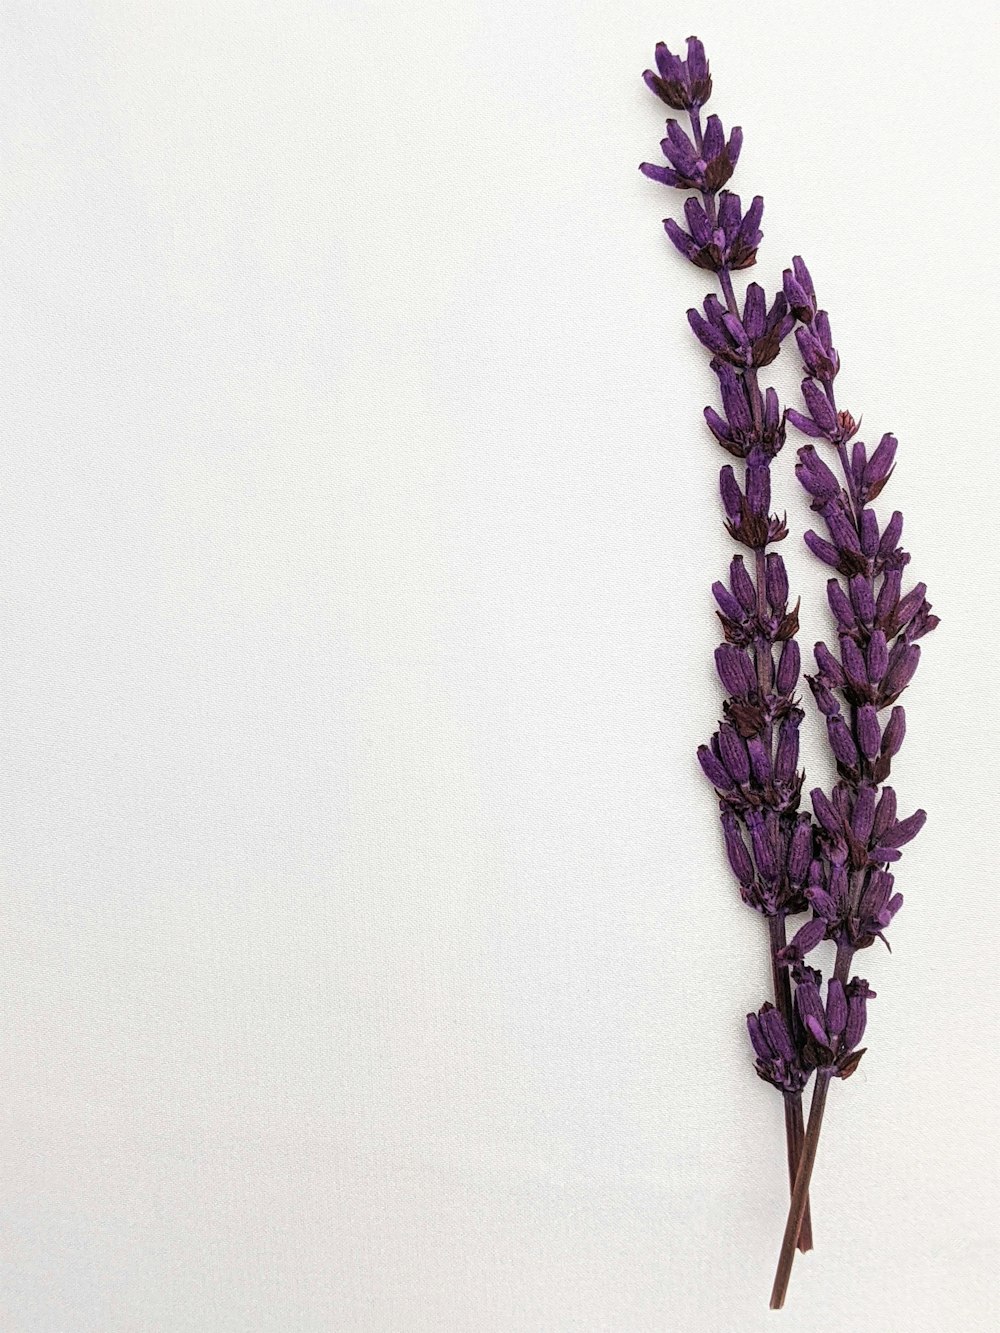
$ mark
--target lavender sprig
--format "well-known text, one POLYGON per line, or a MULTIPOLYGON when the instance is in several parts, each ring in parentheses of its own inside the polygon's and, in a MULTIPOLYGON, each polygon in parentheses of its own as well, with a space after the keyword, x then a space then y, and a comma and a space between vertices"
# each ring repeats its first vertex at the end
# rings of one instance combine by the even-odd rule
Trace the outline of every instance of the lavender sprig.
POLYGON ((902 593, 902 574, 911 557, 899 546, 903 520, 897 510, 882 529, 871 503, 881 493, 893 470, 898 441, 886 433, 871 454, 856 436, 859 426, 850 412, 837 408, 833 385, 840 366, 826 312, 817 308, 814 286, 805 264, 798 256, 784 275, 785 298, 800 325, 795 334, 808 377, 801 387, 807 414, 789 410, 786 417, 808 438, 827 441, 838 454, 842 482, 811 444, 799 449, 797 473, 828 533, 806 532, 808 548, 840 576, 828 581, 828 597, 837 625, 838 652, 821 642, 816 645, 817 674, 807 678, 825 724, 840 778, 829 795, 817 787, 810 794, 819 828, 805 892, 814 912, 782 954, 796 978, 797 1031, 780 1034, 770 1019, 754 1041, 760 1065, 766 1044, 785 1071, 811 1065, 818 1073, 806 1139, 772 1292, 771 1308, 782 1307, 793 1260, 799 1215, 805 1204, 831 1077, 848 1077, 864 1052, 855 1049, 872 993, 858 978, 845 985, 856 952, 881 939, 903 902, 888 866, 900 860, 900 848, 917 835, 926 818, 923 809, 898 819, 895 791, 885 783, 906 731, 905 712, 896 702, 914 676, 921 655, 918 640, 937 626, 921 582, 902 593), (818 989, 819 976, 803 958, 825 938, 836 944, 836 962, 824 1012, 818 989))
MULTIPOLYGON (((787 915, 806 910, 805 884, 815 848, 811 816, 798 811, 803 775, 797 770, 802 713, 795 697, 800 668, 797 606, 790 609, 788 577, 781 555, 767 549, 788 535, 784 520, 771 513, 770 463, 784 443, 785 425, 774 388, 760 389, 758 371, 772 362, 796 322, 783 289, 768 303, 762 286, 750 282, 740 310, 731 274, 755 264, 764 202, 758 195, 744 212, 740 197, 723 188, 733 174, 742 144, 742 130, 734 127, 727 138, 719 117, 710 115, 703 129, 699 112, 711 93, 711 76, 702 43, 692 36, 684 59, 658 43, 655 53, 657 70, 643 73, 647 84, 670 108, 687 112, 688 130, 670 118, 661 147, 669 166, 641 163, 643 174, 670 187, 697 192, 684 202, 686 230, 670 217, 663 224, 672 244, 696 267, 716 273, 723 299, 711 292, 700 310, 688 310, 690 328, 709 353, 719 384, 724 415, 706 406, 705 420, 719 444, 742 465, 742 478, 731 463, 721 468, 720 488, 728 533, 753 556, 751 569, 739 553, 732 558, 728 582, 712 585, 725 640, 715 652, 716 667, 726 692, 723 723, 697 757, 717 792, 727 855, 744 901, 767 918, 775 1004, 756 1020, 758 1072, 783 1092, 790 1188, 794 1186, 804 1133, 801 1094, 804 1081, 786 1058, 796 1021, 788 976, 781 963, 787 915)), ((796 1233, 802 1250, 811 1248, 811 1222, 807 1207, 796 1233)))

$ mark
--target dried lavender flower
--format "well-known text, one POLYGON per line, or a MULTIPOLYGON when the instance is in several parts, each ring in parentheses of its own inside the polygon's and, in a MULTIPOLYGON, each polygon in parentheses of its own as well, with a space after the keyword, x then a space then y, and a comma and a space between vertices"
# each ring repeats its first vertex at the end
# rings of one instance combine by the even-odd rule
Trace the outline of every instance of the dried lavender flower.
MULTIPOLYGON (((770 465, 785 441, 785 423, 774 388, 761 388, 757 373, 774 361, 796 321, 784 289, 769 299, 760 283, 749 282, 740 308, 731 274, 755 264, 764 202, 758 195, 745 209, 738 195, 725 188, 739 157, 743 131, 734 127, 727 137, 720 118, 712 114, 703 129, 699 112, 712 88, 702 43, 691 37, 685 61, 661 43, 656 48, 657 73, 645 72, 647 85, 672 108, 687 111, 687 129, 671 118, 660 146, 669 165, 640 164, 646 177, 672 188, 696 191, 683 204, 686 228, 670 217, 663 222, 670 241, 695 267, 717 274, 719 288, 686 313, 692 332, 708 352, 719 386, 722 412, 706 406, 705 419, 717 442, 738 462, 720 469, 720 494, 728 533, 751 554, 732 557, 727 584, 719 580, 711 587, 725 639, 715 653, 716 669, 727 696, 719 729, 698 751, 699 763, 718 794, 726 855, 743 900, 767 919, 775 1001, 749 1020, 759 1073, 783 1092, 790 1187, 794 1183, 803 1133, 801 1090, 813 1067, 796 1065, 789 1054, 795 1020, 788 974, 779 961, 786 943, 786 917, 807 909, 806 877, 815 852, 811 817, 800 811, 799 730, 803 715, 796 698, 800 667, 797 606, 789 606, 789 580, 781 555, 768 549, 788 535, 784 518, 772 513, 770 465)), ((807 1214, 798 1239, 802 1249, 811 1248, 811 1223, 807 1214)))
POLYGON ((669 187, 692 191, 683 206, 685 226, 670 217, 663 224, 673 246, 696 267, 716 274, 722 296, 712 291, 687 318, 718 379, 722 411, 706 406, 704 419, 716 440, 743 468, 728 464, 720 471, 720 493, 728 532, 753 557, 733 556, 727 581, 712 587, 725 640, 716 651, 716 669, 726 692, 722 723, 697 757, 718 795, 726 853, 742 898, 768 919, 775 998, 746 1018, 758 1074, 784 1095, 792 1198, 771 1303, 782 1306, 795 1247, 808 1248, 808 1191, 830 1082, 856 1070, 872 992, 862 978, 847 979, 855 953, 884 936, 903 902, 890 869, 926 820, 922 809, 900 819, 895 792, 886 782, 906 734, 906 714, 897 701, 919 667, 921 638, 938 625, 921 582, 903 591, 902 515, 894 511, 882 527, 872 504, 893 475, 898 443, 888 432, 871 451, 857 438, 861 420, 837 405, 833 387, 841 366, 827 313, 818 306, 815 285, 802 257, 795 256, 771 302, 758 282, 749 283, 740 309, 731 274, 756 263, 764 201, 757 195, 747 207, 727 186, 740 156, 743 134, 710 115, 703 130, 699 113, 713 88, 704 47, 692 36, 684 59, 657 45, 656 70, 643 74, 650 89, 673 109, 687 112, 689 130, 671 118, 660 146, 669 165, 641 164, 644 175, 669 187), (794 694, 799 679, 798 607, 789 607, 789 582, 782 556, 767 549, 787 535, 786 521, 771 512, 771 463, 784 444, 787 421, 813 442, 799 449, 796 472, 821 526, 804 534, 806 548, 838 575, 826 585, 836 636, 815 646, 816 674, 806 677, 836 762, 839 778, 830 793, 816 787, 809 795, 815 819, 798 807, 804 775, 798 769, 801 712, 794 694), (792 329, 804 369, 802 407, 781 412, 774 388, 760 389, 757 373, 774 360, 792 329), (836 961, 823 998, 821 973, 804 960, 826 939, 836 946, 836 961), (816 1079, 808 1130, 802 1136, 801 1093, 814 1072, 816 1079), (807 904, 812 914, 787 943, 785 918, 807 904))

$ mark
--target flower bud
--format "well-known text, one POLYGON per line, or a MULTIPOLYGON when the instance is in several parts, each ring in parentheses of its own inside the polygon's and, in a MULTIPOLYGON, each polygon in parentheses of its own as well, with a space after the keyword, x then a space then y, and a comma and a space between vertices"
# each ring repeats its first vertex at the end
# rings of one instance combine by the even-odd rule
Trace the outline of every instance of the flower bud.
POLYGON ((736 554, 731 562, 730 569, 730 583, 732 590, 747 613, 755 613, 757 604, 756 591, 752 580, 744 564, 742 556, 736 554))
POLYGON ((838 762, 848 768, 856 768, 859 762, 859 755, 855 743, 847 726, 840 716, 827 719, 828 734, 831 747, 838 762))
POLYGON ((846 682, 845 674, 840 662, 833 655, 824 643, 819 642, 815 645, 814 653, 818 667, 822 673, 826 684, 834 688, 842 688, 846 682))
POLYGON ((888 666, 888 651, 886 637, 881 629, 877 628, 873 631, 866 650, 866 664, 868 677, 872 684, 876 684, 883 678, 888 666))
POLYGON ((875 618, 875 601, 869 580, 859 574, 851 578, 849 582, 850 599, 859 620, 869 626, 875 618))
POLYGON ((905 734, 905 711, 901 705, 896 705, 891 711, 890 716, 883 733, 882 744, 882 752, 888 759, 896 755, 901 747, 905 734))
POLYGON ((723 684, 731 696, 748 695, 756 689, 756 678, 753 666, 747 653, 741 649, 729 644, 721 644, 715 651, 715 659, 718 673, 723 684))
POLYGON ((732 790, 734 784, 730 775, 721 761, 707 745, 700 745, 697 751, 697 756, 702 769, 709 780, 718 790, 724 791, 732 790))
POLYGON ((742 515, 743 496, 731 465, 725 465, 720 472, 720 491, 723 504, 727 517, 732 524, 738 524, 742 515))
POLYGON ((722 761, 734 781, 741 785, 748 783, 750 776, 750 767, 749 756, 744 742, 733 728, 727 724, 723 724, 718 733, 718 744, 722 761))
POLYGON ((881 735, 875 708, 870 704, 865 704, 858 710, 857 721, 858 740, 862 752, 867 759, 873 760, 878 756, 881 745, 881 735))
POLYGON ((798 644, 794 638, 785 641, 782 647, 776 674, 776 686, 779 693, 786 696, 791 695, 795 688, 798 680, 800 668, 800 652, 798 644))
POLYGON ((732 871, 743 888, 749 888, 754 882, 754 869, 746 846, 734 816, 728 812, 721 817, 727 854, 732 871))
POLYGON ((788 577, 782 557, 778 553, 767 554, 765 572, 765 586, 768 603, 776 614, 781 614, 786 606, 789 590, 788 577))
POLYGON ((794 780, 799 752, 799 726, 797 718, 787 717, 781 724, 775 758, 775 780, 780 783, 790 783, 794 780))

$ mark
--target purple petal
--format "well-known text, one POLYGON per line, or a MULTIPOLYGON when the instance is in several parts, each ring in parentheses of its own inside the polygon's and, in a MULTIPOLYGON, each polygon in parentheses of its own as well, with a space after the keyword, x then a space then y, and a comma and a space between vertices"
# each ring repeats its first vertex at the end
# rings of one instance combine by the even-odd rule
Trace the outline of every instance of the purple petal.
POLYGON ((789 1062, 794 1062, 797 1058, 797 1053, 786 1024, 778 1010, 770 1007, 766 1012, 761 1014, 761 1023, 774 1052, 781 1058, 789 1062))
POLYGON ((899 511, 895 511, 892 515, 883 532, 879 547, 878 554, 881 559, 885 559, 897 549, 903 526, 903 517, 899 511))
POLYGON ((813 844, 813 834, 811 821, 807 814, 801 814, 798 819, 790 841, 787 862, 788 877, 792 884, 801 884, 808 870, 813 844))
POLYGON ((857 841, 862 844, 867 844, 872 831, 876 806, 876 798, 875 789, 867 783, 859 787, 854 803, 851 818, 851 829, 857 841))
POLYGON ((872 633, 866 652, 866 663, 868 678, 873 684, 877 684, 884 676, 888 666, 888 649, 885 633, 877 627, 872 633))
POLYGON ((815 788, 809 793, 816 817, 827 832, 833 835, 839 835, 841 831, 842 821, 830 803, 824 792, 820 788, 815 788))
POLYGON ((686 258, 692 259, 697 250, 691 238, 672 218, 664 219, 664 228, 669 238, 675 246, 686 258))
POLYGON ((814 653, 817 664, 827 683, 834 688, 842 688, 847 681, 841 664, 824 643, 819 642, 815 645, 814 653))
POLYGON ((754 870, 749 854, 735 819, 732 815, 727 813, 721 817, 727 854, 732 871, 740 884, 748 888, 754 881, 754 870))

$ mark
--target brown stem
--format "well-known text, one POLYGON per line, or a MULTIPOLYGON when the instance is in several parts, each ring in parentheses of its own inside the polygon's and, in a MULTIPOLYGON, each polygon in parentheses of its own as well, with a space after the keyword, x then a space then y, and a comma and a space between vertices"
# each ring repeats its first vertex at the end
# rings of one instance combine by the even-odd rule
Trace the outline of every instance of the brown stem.
MULTIPOLYGON (((784 912, 768 918, 773 986, 776 1006, 791 1034, 794 1030, 793 1023, 791 989, 787 968, 780 964, 776 955, 786 942, 785 919, 784 912)), ((790 1193, 794 1189, 804 1136, 804 1129, 801 1093, 784 1092, 783 1096, 790 1193)), ((798 1249, 804 1253, 813 1248, 813 1242, 810 1203, 807 1195, 806 1203, 798 1238, 798 1249)))
POLYGON ((781 1309, 784 1303, 796 1248, 796 1239, 799 1235, 808 1200, 809 1187, 817 1150, 831 1074, 830 1070, 818 1073, 806 1132, 770 1300, 770 1309, 781 1309))

